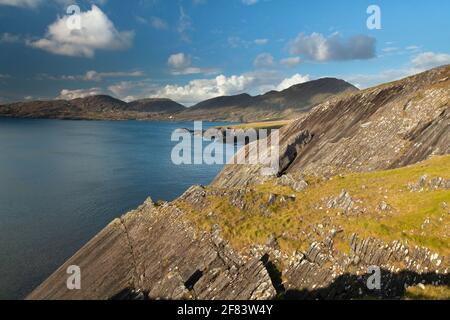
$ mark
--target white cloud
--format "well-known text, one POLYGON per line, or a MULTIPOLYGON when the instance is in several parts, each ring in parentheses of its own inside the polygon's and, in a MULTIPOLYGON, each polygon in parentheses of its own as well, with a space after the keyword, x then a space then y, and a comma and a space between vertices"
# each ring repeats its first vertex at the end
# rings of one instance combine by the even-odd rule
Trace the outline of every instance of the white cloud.
POLYGON ((283 65, 287 67, 294 67, 301 63, 301 58, 299 57, 290 57, 288 58, 283 59, 279 62, 283 65))
POLYGON ((259 68, 270 67, 274 65, 274 59, 272 55, 268 53, 262 53, 257 56, 254 61, 254 66, 259 68))
POLYGON ((168 59, 168 66, 172 69, 171 72, 174 75, 181 75, 198 74, 202 73, 207 74, 217 74, 218 70, 214 68, 203 68, 192 66, 192 59, 190 56, 183 53, 178 53, 176 54, 172 54, 168 59))
POLYGON ((291 87, 292 86, 306 82, 310 81, 311 80, 309 75, 304 75, 304 76, 297 73, 298 74, 296 74, 289 78, 284 79, 277 87, 276 90, 278 91, 282 91, 291 87))
POLYGON ((223 75, 220 75, 212 79, 199 79, 190 81, 187 85, 167 85, 157 90, 152 95, 152 97, 163 97, 170 98, 176 101, 187 105, 191 105, 204 100, 220 96, 238 94, 247 91, 255 79, 250 76, 244 75, 227 77, 223 75))
POLYGON ((70 30, 67 26, 67 22, 69 16, 62 17, 49 26, 46 36, 40 40, 27 42, 30 46, 44 50, 55 54, 71 56, 90 57, 94 56, 96 50, 118 50, 125 49, 131 46, 134 37, 134 33, 130 31, 118 32, 114 25, 104 13, 96 6, 93 4, 91 10, 80 14, 81 22, 81 30, 70 30))
POLYGON ((80 98, 84 98, 89 96, 93 96, 103 94, 103 90, 100 88, 91 88, 89 89, 78 89, 74 90, 64 89, 60 92, 60 94, 57 98, 57 99, 66 100, 70 100, 80 98))
POLYGON ((304 33, 300 33, 296 38, 290 41, 289 46, 290 53, 294 55, 303 55, 306 59, 316 61, 332 61, 369 59, 375 57, 375 47, 376 41, 373 37, 362 35, 353 36, 345 40, 341 37, 339 33, 334 33, 328 37, 326 37, 319 33, 313 33, 309 36, 304 33))
POLYGON ((183 53, 179 53, 175 54, 172 54, 168 59, 168 65, 173 68, 176 69, 181 69, 189 67, 191 64, 191 58, 187 55, 183 53))
POLYGON ((242 74, 229 76, 221 75, 211 78, 205 78, 192 80, 185 84, 168 84, 164 86, 154 82, 150 79, 146 79, 138 81, 122 81, 114 84, 108 87, 109 92, 118 98, 127 101, 138 99, 155 97, 162 98, 170 98, 187 106, 192 105, 204 100, 220 96, 247 93, 255 95, 265 93, 272 90, 282 90, 291 86, 297 84, 310 80, 309 76, 297 74, 287 78, 282 74, 275 70, 262 69, 251 72, 242 74))
POLYGON ((448 64, 450 64, 450 55, 445 53, 424 52, 418 55, 412 59, 412 63, 415 68, 424 69, 429 69, 438 66, 448 64))

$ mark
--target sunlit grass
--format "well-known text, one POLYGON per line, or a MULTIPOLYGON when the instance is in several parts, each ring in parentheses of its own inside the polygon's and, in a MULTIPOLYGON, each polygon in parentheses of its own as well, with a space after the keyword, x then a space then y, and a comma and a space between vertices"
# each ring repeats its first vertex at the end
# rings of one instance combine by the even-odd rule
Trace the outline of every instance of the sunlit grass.
POLYGON ((353 233, 357 233, 362 237, 375 237, 388 242, 395 240, 409 241, 408 243, 427 247, 446 256, 450 251, 448 237, 450 222, 448 208, 443 207, 444 202, 450 204, 450 190, 441 190, 412 192, 406 187, 410 183, 416 183, 422 175, 427 174, 429 178, 438 177, 450 179, 450 156, 440 156, 416 165, 394 170, 338 176, 328 180, 311 177, 307 179, 310 185, 305 191, 298 193, 287 187, 278 185, 271 181, 246 190, 244 199, 247 204, 247 210, 237 209, 227 197, 210 196, 208 200, 209 204, 207 208, 198 210, 186 202, 179 201, 178 205, 189 211, 189 216, 200 228, 210 230, 215 223, 221 227, 223 237, 235 247, 241 249, 254 244, 265 244, 272 235, 276 236, 283 251, 290 253, 295 250, 306 250, 314 239, 309 236, 320 225, 326 225, 342 229, 334 245, 341 250, 348 250, 348 240, 353 233), (326 199, 338 196, 342 190, 347 190, 355 202, 355 206, 366 209, 364 213, 345 215, 338 209, 326 209, 326 199), (267 209, 267 203, 271 193, 281 195, 295 195, 296 201, 282 204, 278 201, 267 209), (382 201, 388 203, 392 210, 386 211, 378 210, 382 201), (209 212, 214 212, 214 220, 207 216, 209 212), (429 219, 430 223, 423 227, 425 219, 429 219))

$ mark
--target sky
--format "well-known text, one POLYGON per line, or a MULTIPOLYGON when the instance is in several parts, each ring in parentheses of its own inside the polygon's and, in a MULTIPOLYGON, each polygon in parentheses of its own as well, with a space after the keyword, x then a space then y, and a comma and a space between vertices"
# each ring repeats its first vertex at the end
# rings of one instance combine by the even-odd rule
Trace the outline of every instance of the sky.
POLYGON ((144 98, 161 97, 169 98, 189 106, 209 98, 246 92, 254 95, 273 90, 283 90, 292 85, 324 77, 342 78, 362 89, 404 77, 441 65, 450 63, 450 0, 367 0, 349 1, 315 0, 131 0, 0 0, 0 103, 29 100, 70 99, 98 94, 107 94, 126 101, 144 98), (372 5, 376 5, 380 12, 367 10, 372 5))

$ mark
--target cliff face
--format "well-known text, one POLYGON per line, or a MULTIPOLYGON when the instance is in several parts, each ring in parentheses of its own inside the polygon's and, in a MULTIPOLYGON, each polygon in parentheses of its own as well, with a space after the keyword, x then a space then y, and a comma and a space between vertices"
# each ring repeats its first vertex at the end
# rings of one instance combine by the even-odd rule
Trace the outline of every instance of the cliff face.
POLYGON ((437 289, 444 293, 439 297, 450 298, 449 258, 450 202, 450 140, 449 106, 450 66, 445 66, 410 78, 334 99, 319 105, 305 117, 283 128, 281 134, 281 169, 277 176, 260 176, 260 166, 227 166, 211 186, 194 186, 174 202, 154 204, 150 199, 142 206, 110 224, 32 293, 28 299, 157 299, 270 299, 274 298, 325 299, 344 299, 370 297, 404 298, 419 289, 422 297, 437 289), (67 267, 71 265, 81 266, 82 289, 71 291, 66 288, 67 267), (369 266, 381 269, 381 290, 370 290, 367 285, 369 266))
MULTIPOLYGON (((330 100, 316 107, 305 117, 294 122, 280 131, 280 173, 296 173, 331 176, 343 172, 361 172, 400 167, 423 160, 431 155, 450 154, 450 66, 444 66, 409 78, 330 100)), ((215 180, 214 185, 224 187, 236 187, 261 178, 259 174, 260 168, 255 166, 230 165, 215 180)))
POLYGON ((219 235, 212 233, 198 233, 193 226, 183 219, 184 212, 172 204, 164 204, 158 207, 149 199, 143 206, 119 219, 115 220, 91 241, 77 254, 65 264, 51 277, 30 295, 28 299, 102 299, 142 297, 168 299, 270 299, 276 294, 265 266, 265 262, 260 259, 245 260, 226 243, 219 235), (66 287, 66 268, 71 265, 79 265, 82 271, 82 290, 69 291, 66 287))

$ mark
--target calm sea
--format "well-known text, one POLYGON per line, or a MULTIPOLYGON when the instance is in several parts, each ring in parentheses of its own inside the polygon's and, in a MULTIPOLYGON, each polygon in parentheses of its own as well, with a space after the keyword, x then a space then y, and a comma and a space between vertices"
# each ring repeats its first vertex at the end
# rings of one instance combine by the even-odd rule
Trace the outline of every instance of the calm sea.
MULTIPOLYGON (((171 151, 176 142, 171 142, 171 133, 178 128, 193 128, 193 122, 145 122, 131 121, 121 122, 0 119, 0 299, 20 299, 24 297, 99 231, 115 218, 138 206, 149 196, 156 200, 173 200, 193 184, 208 184, 221 169, 220 165, 191 165, 175 166, 171 160, 171 151)), ((204 123, 204 127, 216 126, 224 123, 204 123)))

